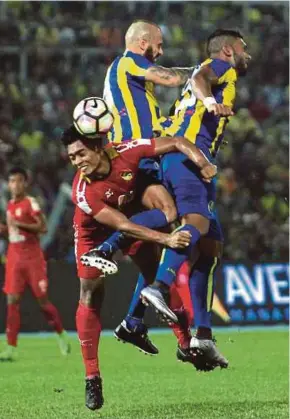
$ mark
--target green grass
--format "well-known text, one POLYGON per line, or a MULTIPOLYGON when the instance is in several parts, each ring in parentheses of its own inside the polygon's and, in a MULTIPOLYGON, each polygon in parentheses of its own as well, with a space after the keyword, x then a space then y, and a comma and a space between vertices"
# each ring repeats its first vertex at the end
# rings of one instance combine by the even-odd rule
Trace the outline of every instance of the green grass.
POLYGON ((259 332, 233 332, 217 333, 218 345, 230 361, 230 368, 226 370, 216 370, 210 373, 198 373, 188 364, 178 363, 175 358, 175 339, 169 334, 151 336, 161 351, 158 357, 146 357, 131 346, 120 344, 111 337, 104 336, 101 343, 100 356, 104 387, 105 405, 100 412, 91 412, 84 407, 84 395, 83 368, 77 339, 72 337, 72 354, 66 358, 60 357, 55 339, 50 337, 46 338, 21 337, 18 361, 11 363, 0 363, 0 419, 48 419, 85 418, 147 419, 151 418, 162 419, 184 418, 188 419, 235 418, 272 418, 281 419, 289 417, 288 408, 288 333, 284 331, 264 331, 259 332))

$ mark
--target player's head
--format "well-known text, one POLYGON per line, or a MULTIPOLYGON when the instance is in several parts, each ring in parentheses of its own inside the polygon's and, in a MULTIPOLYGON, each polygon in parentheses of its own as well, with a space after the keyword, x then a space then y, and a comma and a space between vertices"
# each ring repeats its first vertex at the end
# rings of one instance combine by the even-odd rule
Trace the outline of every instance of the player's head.
POLYGON ((25 169, 24 169, 20 167, 13 167, 8 173, 8 188, 13 198, 17 198, 21 197, 25 195, 28 184, 28 175, 25 169))
POLYGON ((66 147, 71 163, 85 175, 89 175, 93 173, 98 167, 101 160, 101 156, 103 152, 103 142, 105 135, 101 135, 93 139, 85 137, 78 133, 78 132, 72 124, 71 126, 62 133, 61 140, 64 146, 66 147))
POLYGON ((207 44, 207 53, 211 58, 217 57, 221 57, 231 63, 236 69, 239 75, 245 75, 247 70, 249 61, 251 60, 251 56, 247 53, 247 45, 244 40, 243 36, 240 32, 235 30, 222 29, 218 29, 208 37, 207 44))
POLYGON ((136 20, 131 24, 126 33, 125 38, 126 49, 127 49, 140 54, 146 57, 150 62, 155 62, 159 56, 163 55, 163 39, 161 30, 159 26, 152 22, 144 20, 136 20))

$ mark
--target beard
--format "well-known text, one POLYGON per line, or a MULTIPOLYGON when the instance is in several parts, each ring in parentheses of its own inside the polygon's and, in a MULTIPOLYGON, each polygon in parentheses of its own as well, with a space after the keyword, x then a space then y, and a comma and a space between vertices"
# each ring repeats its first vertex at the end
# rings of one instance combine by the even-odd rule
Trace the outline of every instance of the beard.
POLYGON ((158 54, 155 58, 154 55, 152 46, 148 46, 147 50, 146 50, 144 55, 150 62, 154 63, 158 57, 159 56, 158 54))
POLYGON ((240 77, 241 76, 245 76, 247 72, 247 65, 244 59, 242 58, 238 55, 234 53, 235 67, 240 77))

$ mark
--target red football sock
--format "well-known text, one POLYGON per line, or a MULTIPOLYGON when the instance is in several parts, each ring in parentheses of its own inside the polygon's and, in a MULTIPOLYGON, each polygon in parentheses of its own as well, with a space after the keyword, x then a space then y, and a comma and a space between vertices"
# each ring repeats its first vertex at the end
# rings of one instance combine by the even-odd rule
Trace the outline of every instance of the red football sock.
POLYGON ((98 356, 98 348, 101 330, 101 326, 100 313, 98 309, 92 308, 87 307, 80 303, 79 304, 76 314, 76 323, 78 335, 81 346, 82 354, 87 378, 91 378, 100 374, 98 356))
POLYGON ((191 268, 188 262, 184 262, 177 274, 176 280, 175 284, 176 284, 177 291, 182 301, 183 305, 189 316, 189 324, 191 325, 193 322, 194 313, 193 312, 193 306, 190 293, 189 284, 189 278, 191 270, 191 268))
POLYGON ((16 348, 17 344, 17 341, 18 335, 20 328, 20 307, 19 303, 15 303, 17 304, 8 304, 7 309, 6 331, 7 341, 8 345, 15 346, 16 348))
POLYGON ((172 324, 171 327, 178 341, 178 345, 183 348, 188 348, 190 343, 191 335, 190 329, 189 316, 182 303, 182 301, 178 292, 175 284, 173 284, 170 289, 170 307, 174 313, 178 316, 179 324, 172 324))
POLYGON ((63 327, 61 319, 58 311, 56 308, 51 302, 48 302, 41 306, 42 311, 49 325, 53 328, 55 332, 59 334, 64 330, 63 327))

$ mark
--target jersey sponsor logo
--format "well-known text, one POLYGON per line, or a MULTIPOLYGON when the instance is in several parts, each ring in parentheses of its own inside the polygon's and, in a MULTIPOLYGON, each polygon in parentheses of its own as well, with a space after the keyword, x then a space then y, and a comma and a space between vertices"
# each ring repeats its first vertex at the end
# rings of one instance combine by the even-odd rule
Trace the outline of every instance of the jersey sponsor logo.
POLYGON ((114 195, 113 191, 111 189, 107 189, 109 190, 105 191, 105 193, 104 193, 107 199, 108 199, 114 195))
POLYGON ((139 140, 135 140, 127 142, 122 143, 114 148, 120 153, 124 152, 142 145, 146 145, 150 146, 151 144, 151 140, 149 139, 137 139, 139 140))
POLYGON ((214 201, 210 201, 208 204, 208 212, 209 210, 210 214, 214 214, 213 213, 215 209, 215 205, 214 201))
POLYGON ((20 217, 22 213, 22 209, 21 208, 17 208, 15 211, 15 215, 18 217, 20 217))
POLYGON ((120 117, 121 116, 123 116, 127 115, 127 111, 126 108, 122 108, 119 112, 120 117))
POLYGON ((134 176, 133 172, 129 169, 125 169, 120 172, 120 174, 121 178, 125 180, 126 181, 130 181, 132 180, 134 176))

